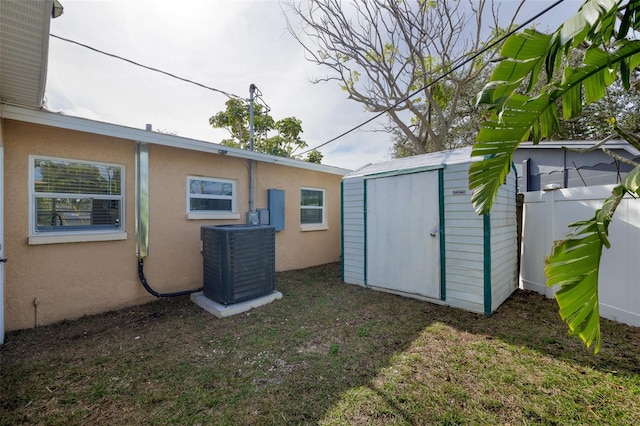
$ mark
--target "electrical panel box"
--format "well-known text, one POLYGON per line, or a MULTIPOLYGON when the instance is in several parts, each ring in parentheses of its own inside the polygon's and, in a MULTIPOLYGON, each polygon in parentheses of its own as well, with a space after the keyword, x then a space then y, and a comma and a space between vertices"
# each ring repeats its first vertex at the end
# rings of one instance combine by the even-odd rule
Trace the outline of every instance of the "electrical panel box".
POLYGON ((268 209, 257 209, 257 211, 259 218, 259 224, 262 225, 270 225, 270 213, 268 209))
POLYGON ((270 225, 274 227, 276 231, 284 230, 285 226, 285 195, 284 190, 276 189, 268 189, 268 203, 269 217, 270 225))
POLYGON ((246 224, 249 225, 256 225, 260 224, 258 212, 254 211, 248 211, 246 215, 246 224))
POLYGON ((252 225, 223 225, 219 226, 201 226, 201 233, 203 264, 203 291, 205 296, 212 300, 225 305, 248 300, 272 293, 275 289, 275 230, 272 226, 252 225))

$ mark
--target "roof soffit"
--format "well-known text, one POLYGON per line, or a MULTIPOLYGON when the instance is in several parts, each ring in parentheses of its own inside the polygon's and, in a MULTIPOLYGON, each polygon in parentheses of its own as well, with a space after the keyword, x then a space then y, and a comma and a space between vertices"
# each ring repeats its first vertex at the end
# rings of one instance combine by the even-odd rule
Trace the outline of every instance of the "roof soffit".
POLYGON ((53 0, 1 0, 0 5, 0 102, 15 104, 32 107, 41 107, 43 102, 47 70, 50 22, 53 5, 53 0))

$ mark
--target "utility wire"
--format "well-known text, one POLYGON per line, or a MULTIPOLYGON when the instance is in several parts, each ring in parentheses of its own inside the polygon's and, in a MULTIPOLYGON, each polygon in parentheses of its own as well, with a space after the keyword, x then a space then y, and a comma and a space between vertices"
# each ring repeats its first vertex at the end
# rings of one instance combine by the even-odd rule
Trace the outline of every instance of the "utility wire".
MULTIPOLYGON (((509 37, 565 1, 559 0, 554 3, 503 36, 473 54, 470 55, 464 60, 428 84, 410 94, 389 107, 381 111, 372 117, 331 139, 298 155, 302 155, 327 145, 341 138, 378 118, 403 103, 452 74, 466 64, 502 42, 509 37)), ((199 83, 195 81, 149 66, 140 63, 93 47, 73 40, 52 34, 50 34, 51 37, 77 45, 107 56, 127 62, 145 69, 163 74, 168 76, 224 95, 230 98, 244 99, 243 97, 199 83)), ((262 97, 258 96, 268 113, 270 109, 262 97)))
MULTIPOLYGON (((324 143, 300 153, 299 156, 309 152, 325 146, 341 138, 367 124, 375 120, 386 113, 394 109, 401 104, 442 80, 460 68, 492 48, 501 43, 509 37, 528 25, 560 4, 565 0, 559 0, 549 6, 522 24, 483 48, 469 56, 457 65, 453 67, 448 71, 441 75, 431 82, 400 100, 393 105, 387 108, 370 118, 324 143)), ((452 62, 457 62, 459 59, 452 62)))
POLYGON ((271 111, 271 107, 267 104, 263 97, 263 95, 261 91, 258 87, 255 87, 256 91, 254 98, 255 103, 258 104, 262 105, 264 108, 263 114, 267 114, 271 111))
POLYGON ((139 67, 166 75, 179 80, 222 94, 230 98, 244 99, 244 98, 234 94, 218 89, 197 82, 150 66, 145 65, 123 57, 110 53, 101 50, 79 42, 66 38, 52 34, 50 36, 88 49, 107 56, 124 61, 139 67))

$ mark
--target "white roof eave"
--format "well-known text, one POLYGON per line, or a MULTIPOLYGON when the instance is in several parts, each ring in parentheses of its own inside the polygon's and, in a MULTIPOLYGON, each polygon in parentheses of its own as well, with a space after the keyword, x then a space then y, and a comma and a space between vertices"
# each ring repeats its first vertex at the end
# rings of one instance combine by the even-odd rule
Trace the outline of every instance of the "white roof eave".
POLYGON ((54 0, 22 1, 0 1, 0 50, 0 101, 32 107, 40 107, 43 103, 47 73, 49 45, 49 32, 54 0))
POLYGON ((72 130, 165 146, 211 153, 275 164, 343 176, 351 172, 351 170, 337 167, 307 162, 299 160, 229 147, 211 142, 160 133, 77 117, 56 113, 10 105, 0 105, 0 117, 13 120, 49 126, 63 129, 72 130))

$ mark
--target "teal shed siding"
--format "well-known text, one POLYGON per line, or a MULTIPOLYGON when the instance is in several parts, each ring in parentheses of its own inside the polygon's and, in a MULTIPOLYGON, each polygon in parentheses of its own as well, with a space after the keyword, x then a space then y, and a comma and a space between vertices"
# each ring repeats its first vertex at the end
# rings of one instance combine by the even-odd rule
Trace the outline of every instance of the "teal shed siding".
MULTIPOLYGON (((439 168, 441 175, 440 201, 443 213, 440 230, 442 242, 440 255, 442 267, 443 302, 450 306, 477 313, 489 314, 499 307, 517 287, 517 267, 516 176, 514 170, 509 174, 504 185, 500 189, 491 214, 486 218, 476 213, 471 203, 472 192, 468 188, 468 171, 471 163, 470 148, 459 149, 370 165, 343 177, 343 280, 348 283, 366 286, 366 240, 366 180, 374 176, 378 179, 408 173, 428 173, 439 168)), ((398 226, 412 226, 402 219, 402 212, 398 212, 398 226)), ((401 253, 389 253, 388 261, 392 262, 401 253)))
POLYGON ((365 272, 366 268, 365 255, 365 249, 366 245, 365 236, 365 211, 364 198, 365 190, 364 179, 357 179, 343 180, 342 199, 342 214, 343 222, 342 237, 343 251, 342 258, 343 280, 348 283, 361 285, 365 285, 365 272))

